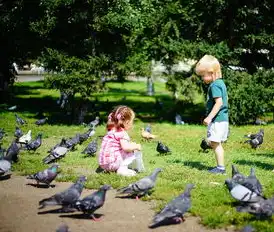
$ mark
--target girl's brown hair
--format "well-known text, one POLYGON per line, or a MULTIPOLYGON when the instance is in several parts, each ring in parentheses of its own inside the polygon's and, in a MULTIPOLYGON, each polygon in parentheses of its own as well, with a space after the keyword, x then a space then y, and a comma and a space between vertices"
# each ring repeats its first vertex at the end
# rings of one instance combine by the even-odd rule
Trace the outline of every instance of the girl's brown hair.
POLYGON ((122 105, 118 105, 120 106, 116 106, 109 115, 108 118, 107 126, 106 127, 108 131, 115 127, 116 129, 120 129, 122 128, 124 129, 126 124, 131 121, 135 118, 135 114, 133 110, 130 107, 122 105))

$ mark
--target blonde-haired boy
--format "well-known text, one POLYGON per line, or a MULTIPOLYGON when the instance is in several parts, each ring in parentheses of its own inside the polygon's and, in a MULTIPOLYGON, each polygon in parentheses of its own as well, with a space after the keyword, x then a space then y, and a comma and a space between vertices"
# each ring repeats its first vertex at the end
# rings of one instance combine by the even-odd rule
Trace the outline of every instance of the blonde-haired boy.
POLYGON ((214 56, 208 55, 204 55, 199 61, 196 65, 195 72, 196 70, 197 75, 201 76, 204 82, 209 85, 207 96, 206 111, 206 117, 203 122, 207 127, 207 138, 209 142, 215 153, 216 160, 217 166, 208 172, 215 173, 225 174, 224 155, 224 150, 221 142, 227 141, 229 123, 228 120, 228 102, 227 91, 226 86, 222 78, 221 66, 218 60, 214 56))

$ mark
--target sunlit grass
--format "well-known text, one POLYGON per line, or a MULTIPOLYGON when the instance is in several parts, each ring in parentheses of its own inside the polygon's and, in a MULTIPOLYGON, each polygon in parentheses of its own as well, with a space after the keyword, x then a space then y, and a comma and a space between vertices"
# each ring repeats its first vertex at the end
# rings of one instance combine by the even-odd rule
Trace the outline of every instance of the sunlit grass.
MULTIPOLYGON (((88 176, 87 188, 96 188, 105 183, 110 184, 116 189, 151 173, 157 166, 164 169, 160 174, 154 192, 143 200, 153 200, 157 202, 155 210, 159 209, 168 201, 183 191, 187 183, 193 183, 197 186, 192 192, 193 205, 191 209, 192 214, 201 217, 202 223, 212 228, 228 226, 232 224, 239 228, 247 224, 251 224, 259 231, 274 231, 273 216, 271 221, 256 221, 252 215, 244 213, 237 213, 233 205, 234 201, 230 196, 224 185, 224 180, 231 176, 231 164, 235 163, 241 172, 248 175, 251 167, 255 167, 257 176, 261 181, 265 195, 270 198, 274 192, 273 174, 274 164, 274 124, 263 126, 265 133, 265 142, 258 150, 251 149, 247 144, 243 144, 243 135, 249 132, 256 132, 261 128, 257 126, 245 126, 239 127, 231 126, 231 132, 228 142, 224 144, 226 161, 227 175, 215 175, 208 173, 207 169, 215 165, 215 160, 213 152, 205 153, 199 153, 201 139, 206 133, 206 128, 201 125, 175 125, 171 122, 150 119, 153 134, 158 135, 157 140, 149 142, 143 141, 140 135, 141 129, 148 121, 142 121, 142 117, 137 117, 133 130, 129 132, 132 140, 142 144, 146 172, 130 178, 119 176, 115 174, 98 174, 94 171, 98 166, 97 157, 85 157, 81 152, 94 137, 92 137, 81 145, 77 145, 76 150, 68 153, 65 158, 58 161, 61 167, 61 172, 57 181, 73 181, 81 174, 88 176), (171 155, 159 156, 156 151, 156 143, 159 139, 172 150, 171 155)), ((21 98, 36 98, 37 105, 27 106, 28 111, 21 105, 18 113, 29 123, 20 128, 25 132, 31 129, 34 138, 39 132, 43 132, 43 145, 34 153, 21 150, 19 163, 13 165, 13 171, 19 174, 26 175, 40 170, 48 166, 41 163, 42 159, 47 155, 47 151, 64 137, 67 138, 86 131, 85 127, 81 125, 69 125, 65 123, 57 123, 51 118, 50 123, 38 128, 34 123, 37 119, 35 115, 37 111, 35 106, 44 105, 38 101, 46 96, 50 96, 56 101, 59 95, 58 91, 45 89, 42 82, 32 83, 16 83, 17 95, 13 101, 15 105, 21 98)), ((145 83, 132 82, 124 84, 110 83, 109 93, 97 95, 99 102, 104 102, 108 99, 113 105, 122 103, 135 106, 139 104, 137 116, 149 114, 155 101, 155 97, 145 96, 145 83), (119 100, 126 96, 125 102, 119 100), (121 91, 125 89, 132 92, 121 91)), ((4 109, 0 114, 0 128, 4 128, 7 133, 3 140, 3 147, 7 147, 11 143, 16 124, 14 114, 4 109)), ((172 100, 171 96, 165 89, 163 83, 157 83, 156 94, 166 100, 164 106, 164 112, 169 110, 172 100)), ((101 125, 97 127, 95 136, 103 136, 105 132, 104 120, 101 125)), ((50 109, 57 106, 47 106, 46 112, 50 115, 50 109)), ((103 112, 107 113, 108 109, 102 108, 103 112)))

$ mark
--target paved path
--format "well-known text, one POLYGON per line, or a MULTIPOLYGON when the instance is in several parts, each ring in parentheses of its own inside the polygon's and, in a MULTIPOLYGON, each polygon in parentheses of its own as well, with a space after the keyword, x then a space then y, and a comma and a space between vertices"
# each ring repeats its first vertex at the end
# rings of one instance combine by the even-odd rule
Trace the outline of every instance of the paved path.
MULTIPOLYGON (((207 230, 199 224, 199 219, 191 216, 187 214, 185 222, 175 225, 163 226, 152 230, 148 228, 154 213, 152 209, 154 203, 131 199, 125 199, 115 198, 115 190, 111 190, 107 193, 105 205, 97 211, 98 215, 103 215, 101 221, 95 222, 87 218, 83 218, 80 212, 66 214, 53 212, 59 207, 49 207, 38 211, 38 202, 42 199, 48 197, 69 187, 72 183, 55 182, 56 187, 52 188, 37 188, 31 185, 26 185, 32 181, 28 180, 21 176, 11 176, 10 179, 0 180, 0 200, 1 204, 0 211, 0 232, 54 232, 62 223, 66 223, 69 227, 71 232, 90 232, 94 231, 107 232, 145 232, 149 231, 162 232, 230 232, 234 231, 230 229, 211 230, 207 230)), ((85 196, 94 191, 91 190, 84 190, 81 196, 85 196)))

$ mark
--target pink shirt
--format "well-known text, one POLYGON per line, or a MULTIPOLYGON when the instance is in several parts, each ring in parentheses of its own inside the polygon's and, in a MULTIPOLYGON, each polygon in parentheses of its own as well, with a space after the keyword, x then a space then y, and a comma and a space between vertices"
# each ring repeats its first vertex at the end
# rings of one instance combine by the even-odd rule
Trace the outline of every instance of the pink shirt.
POLYGON ((102 142, 99 157, 99 165, 103 168, 110 171, 114 171, 118 169, 120 165, 120 164, 123 160, 124 159, 129 156, 133 154, 131 153, 125 152, 122 148, 120 142, 121 139, 124 139, 130 141, 130 137, 129 136, 125 130, 116 131, 115 129, 112 129, 104 136, 102 142))

